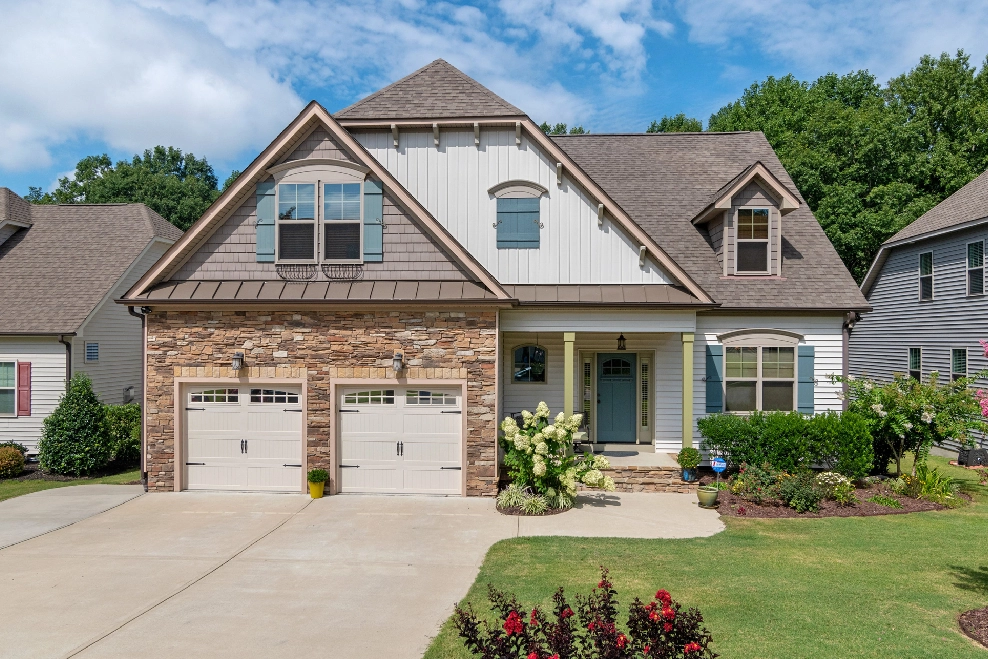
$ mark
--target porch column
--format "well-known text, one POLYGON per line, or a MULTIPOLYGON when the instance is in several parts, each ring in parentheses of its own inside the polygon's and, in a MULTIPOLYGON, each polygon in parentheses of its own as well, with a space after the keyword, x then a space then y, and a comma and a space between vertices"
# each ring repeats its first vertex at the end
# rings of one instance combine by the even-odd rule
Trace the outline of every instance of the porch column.
POLYGON ((693 447, 692 419, 693 409, 693 368, 694 332, 682 332, 683 361, 683 379, 682 386, 683 396, 682 417, 683 421, 682 428, 682 447, 693 447))
POLYGON ((563 336, 564 341, 564 413, 568 416, 572 415, 574 411, 573 396, 574 398, 574 352, 575 332, 564 332, 563 336))

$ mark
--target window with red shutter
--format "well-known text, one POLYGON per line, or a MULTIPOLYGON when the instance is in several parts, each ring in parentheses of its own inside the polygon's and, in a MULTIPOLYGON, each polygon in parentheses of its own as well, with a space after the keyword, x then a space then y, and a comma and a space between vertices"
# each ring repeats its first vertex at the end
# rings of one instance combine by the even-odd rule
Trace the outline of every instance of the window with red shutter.
POLYGON ((17 416, 31 416, 31 362, 17 362, 17 416))

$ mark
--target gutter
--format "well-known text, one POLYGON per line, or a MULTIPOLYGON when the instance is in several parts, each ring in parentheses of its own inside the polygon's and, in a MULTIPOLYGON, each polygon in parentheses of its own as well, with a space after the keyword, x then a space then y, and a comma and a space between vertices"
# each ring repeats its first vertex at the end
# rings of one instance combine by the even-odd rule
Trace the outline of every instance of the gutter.
POLYGON ((150 312, 150 307, 141 307, 139 312, 135 311, 135 306, 128 306, 128 313, 135 317, 140 318, 142 326, 142 391, 141 414, 141 460, 140 464, 142 484, 145 492, 148 492, 148 472, 146 466, 146 449, 147 445, 146 436, 146 421, 145 414, 147 398, 147 329, 146 314, 150 312))
POLYGON ((72 377, 72 342, 64 340, 66 335, 59 335, 58 342, 66 346, 66 388, 67 390, 72 377))

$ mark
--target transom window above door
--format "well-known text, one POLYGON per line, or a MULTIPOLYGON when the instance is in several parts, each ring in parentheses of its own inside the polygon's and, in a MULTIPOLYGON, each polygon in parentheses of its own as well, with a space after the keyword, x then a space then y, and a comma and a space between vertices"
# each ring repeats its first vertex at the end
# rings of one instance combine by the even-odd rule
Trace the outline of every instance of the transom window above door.
POLYGON ((515 348, 514 352, 513 371, 513 382, 523 383, 527 382, 536 383, 546 383, 546 364, 547 354, 545 348, 535 345, 526 345, 515 348))

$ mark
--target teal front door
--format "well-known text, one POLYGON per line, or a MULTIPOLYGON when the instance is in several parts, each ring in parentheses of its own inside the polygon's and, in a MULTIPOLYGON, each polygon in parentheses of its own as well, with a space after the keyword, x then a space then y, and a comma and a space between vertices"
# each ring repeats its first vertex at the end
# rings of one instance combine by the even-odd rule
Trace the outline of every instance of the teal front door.
POLYGON ((632 353, 597 354, 597 418, 596 439, 597 443, 634 443, 636 439, 635 427, 636 407, 636 355, 632 353))

